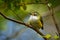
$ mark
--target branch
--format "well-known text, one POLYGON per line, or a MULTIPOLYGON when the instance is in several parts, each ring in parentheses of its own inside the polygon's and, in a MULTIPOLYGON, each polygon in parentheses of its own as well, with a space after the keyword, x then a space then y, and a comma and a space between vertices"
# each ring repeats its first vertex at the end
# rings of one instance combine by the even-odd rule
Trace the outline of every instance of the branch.
MULTIPOLYGON (((44 34, 43 34, 37 29, 28 24, 17 20, 11 19, 7 17, 3 14, 0 12, 0 15, 4 17, 6 19, 14 22, 20 24, 24 25, 32 29, 38 33, 39 35, 44 36, 44 34)), ((45 38, 44 37, 44 39, 45 39, 45 38)))
POLYGON ((56 20, 54 14, 54 10, 52 6, 50 8, 47 4, 48 10, 49 10, 52 17, 57 30, 59 35, 60 35, 60 31, 56 20))
POLYGON ((32 27, 32 26, 23 22, 16 20, 6 17, 5 15, 0 12, 0 15, 4 17, 6 19, 17 23, 20 24, 24 25, 28 27, 32 27))
POLYGON ((16 4, 22 6, 23 4, 27 5, 32 4, 47 4, 49 2, 42 3, 44 2, 35 3, 37 2, 29 3, 25 3, 23 2, 19 4, 16 4))

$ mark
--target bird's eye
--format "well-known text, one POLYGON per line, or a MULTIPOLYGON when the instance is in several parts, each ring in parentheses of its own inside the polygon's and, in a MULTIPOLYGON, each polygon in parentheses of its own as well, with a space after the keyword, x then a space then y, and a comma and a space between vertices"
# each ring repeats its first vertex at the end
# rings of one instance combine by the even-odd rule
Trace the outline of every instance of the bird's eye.
POLYGON ((37 16, 37 13, 34 13, 34 16, 37 16))

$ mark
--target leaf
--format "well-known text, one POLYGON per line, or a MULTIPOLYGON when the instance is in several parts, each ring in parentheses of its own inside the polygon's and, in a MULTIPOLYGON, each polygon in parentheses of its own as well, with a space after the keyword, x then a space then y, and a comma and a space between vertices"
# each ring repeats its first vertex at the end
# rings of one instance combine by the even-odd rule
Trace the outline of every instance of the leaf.
POLYGON ((27 7, 28 6, 24 5, 22 6, 25 11, 27 8, 27 7))

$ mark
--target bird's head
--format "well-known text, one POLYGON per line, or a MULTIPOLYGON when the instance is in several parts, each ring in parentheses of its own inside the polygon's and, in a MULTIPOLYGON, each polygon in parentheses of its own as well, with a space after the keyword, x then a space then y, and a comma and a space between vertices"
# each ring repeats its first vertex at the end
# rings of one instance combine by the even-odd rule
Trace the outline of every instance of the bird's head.
POLYGON ((41 15, 37 12, 32 12, 31 14, 32 16, 36 16, 41 15))

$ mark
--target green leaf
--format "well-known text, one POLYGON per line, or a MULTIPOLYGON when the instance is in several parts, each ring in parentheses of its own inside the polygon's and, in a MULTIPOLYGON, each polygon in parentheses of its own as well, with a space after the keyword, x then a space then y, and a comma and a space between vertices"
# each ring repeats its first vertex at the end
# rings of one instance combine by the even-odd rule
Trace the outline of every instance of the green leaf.
POLYGON ((27 8, 27 7, 28 6, 24 5, 22 6, 25 11, 27 8))

